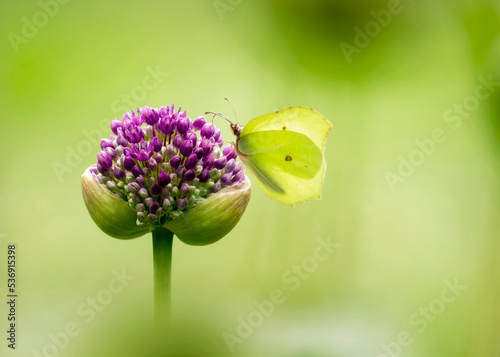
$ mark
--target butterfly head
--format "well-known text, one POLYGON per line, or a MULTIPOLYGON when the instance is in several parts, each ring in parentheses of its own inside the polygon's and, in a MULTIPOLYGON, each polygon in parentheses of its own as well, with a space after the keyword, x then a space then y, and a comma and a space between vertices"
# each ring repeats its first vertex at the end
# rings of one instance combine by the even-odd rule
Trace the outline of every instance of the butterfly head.
POLYGON ((242 127, 239 123, 234 123, 230 120, 224 116, 220 113, 212 112, 213 111, 208 111, 204 113, 207 114, 211 114, 222 118, 229 122, 232 133, 237 137, 237 140, 239 138, 243 129, 243 125, 242 127))
POLYGON ((237 123, 232 123, 231 122, 230 127, 234 135, 238 138, 240 137, 243 128, 244 127, 237 123))

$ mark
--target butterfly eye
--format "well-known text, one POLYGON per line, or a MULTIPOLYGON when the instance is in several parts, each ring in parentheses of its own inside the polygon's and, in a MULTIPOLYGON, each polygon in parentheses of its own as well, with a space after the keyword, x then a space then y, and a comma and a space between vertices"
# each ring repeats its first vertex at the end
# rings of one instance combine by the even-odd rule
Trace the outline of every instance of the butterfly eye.
POLYGON ((292 161, 292 157, 290 155, 286 155, 285 160, 285 161, 289 161, 287 162, 292 161))

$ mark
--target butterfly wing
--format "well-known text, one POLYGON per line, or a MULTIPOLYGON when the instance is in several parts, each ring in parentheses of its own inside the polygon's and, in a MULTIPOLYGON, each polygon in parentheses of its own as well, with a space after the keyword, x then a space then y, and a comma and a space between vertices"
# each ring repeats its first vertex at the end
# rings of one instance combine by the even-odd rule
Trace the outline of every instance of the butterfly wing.
POLYGON ((259 185, 268 196, 288 205, 292 205, 314 198, 320 198, 326 166, 323 155, 324 147, 327 135, 332 126, 322 115, 312 109, 301 107, 292 107, 254 119, 244 126, 238 142, 238 149, 241 153, 240 158, 253 175, 259 185))
POLYGON ((288 108, 255 118, 245 125, 242 131, 241 136, 251 133, 260 131, 277 130, 288 130, 304 134, 323 152, 326 141, 326 137, 333 126, 326 118, 314 109, 305 107, 298 106, 288 108))

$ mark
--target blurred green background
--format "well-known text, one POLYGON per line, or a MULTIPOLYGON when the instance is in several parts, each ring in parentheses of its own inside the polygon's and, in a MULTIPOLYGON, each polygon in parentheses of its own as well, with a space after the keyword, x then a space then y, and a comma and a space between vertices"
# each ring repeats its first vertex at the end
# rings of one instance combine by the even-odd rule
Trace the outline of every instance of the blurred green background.
MULTIPOLYGON (((8 350, 4 331, 1 356, 282 356, 292 357, 500 356, 499 164, 500 137, 500 4, 495 0, 430 1, 242 0, 142 1, 5 1, 0 2, 0 81, 1 147, 0 198, 1 292, 5 295, 6 246, 12 241, 18 245, 18 345, 15 351, 8 350), (322 198, 289 208, 266 197, 255 183, 250 203, 240 223, 222 240, 208 247, 193 247, 174 241, 173 276, 174 330, 159 337, 152 332, 152 253, 150 236, 124 242, 106 236, 93 223, 81 199, 80 174, 96 160, 100 138, 109 135, 108 122, 134 106, 181 105, 193 119, 210 109, 233 116, 223 97, 230 97, 242 124, 261 114, 299 104, 320 110, 334 125, 326 146, 327 170, 322 198), (313 256, 319 239, 334 242, 336 247, 322 263, 313 256), (277 288, 286 300, 264 316, 259 309, 277 288), (130 277, 119 293, 110 293, 108 285, 124 269, 130 277), (297 265, 309 273, 295 273, 297 265)), ((1 331, 7 330, 7 305, 1 307, 1 331)), ((217 122, 227 140, 234 140, 226 122, 217 122)))

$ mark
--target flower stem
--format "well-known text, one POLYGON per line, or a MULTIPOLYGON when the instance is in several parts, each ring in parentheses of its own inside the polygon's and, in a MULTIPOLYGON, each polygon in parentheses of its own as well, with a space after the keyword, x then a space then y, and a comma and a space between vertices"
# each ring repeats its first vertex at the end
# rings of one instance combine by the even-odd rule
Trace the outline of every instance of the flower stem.
POLYGON ((165 228, 159 227, 152 232, 153 238, 154 281, 154 299, 155 321, 157 328, 162 328, 167 326, 170 316, 171 294, 171 269, 172 253, 173 233, 165 228))

